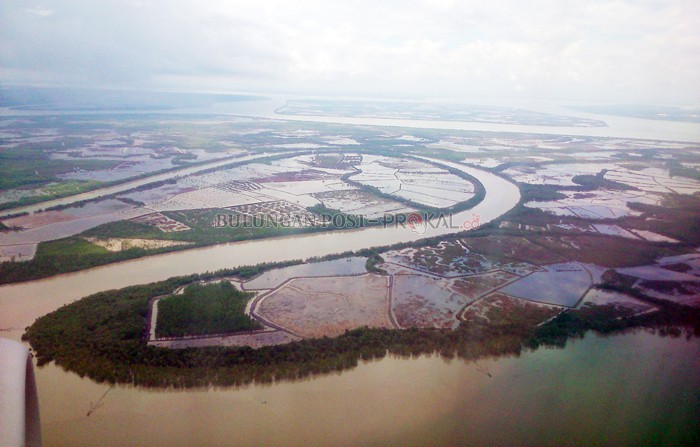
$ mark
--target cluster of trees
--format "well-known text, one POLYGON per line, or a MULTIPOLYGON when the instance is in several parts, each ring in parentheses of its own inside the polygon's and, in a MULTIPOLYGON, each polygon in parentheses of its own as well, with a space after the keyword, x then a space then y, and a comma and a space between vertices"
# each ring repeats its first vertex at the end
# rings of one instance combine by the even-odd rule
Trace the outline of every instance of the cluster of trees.
MULTIPOLYGON (((41 186, 53 181, 59 181, 57 175, 73 171, 76 167, 87 170, 103 169, 115 166, 118 162, 111 160, 71 160, 51 159, 49 151, 62 144, 68 147, 84 142, 69 138, 64 138, 57 142, 44 142, 26 143, 13 147, 4 148, 0 153, 0 189, 8 189, 32 186, 41 186)), ((45 200, 44 196, 39 200, 45 200)))
POLYGON ((485 356, 518 355, 522 350, 543 345, 562 346, 568 337, 580 336, 590 329, 608 333, 632 327, 643 327, 655 329, 662 333, 678 335, 684 327, 690 335, 700 336, 700 310, 663 302, 659 312, 631 317, 611 306, 592 307, 567 312, 539 327, 522 318, 503 319, 496 325, 484 320, 461 324, 456 330, 435 330, 413 329, 400 330, 357 328, 335 338, 310 339, 283 345, 253 349, 245 347, 216 347, 178 350, 150 347, 145 342, 145 321, 150 299, 169 293, 181 286, 225 275, 250 274, 245 268, 201 275, 173 278, 161 282, 99 293, 65 306, 37 320, 24 335, 35 350, 40 365, 53 361, 67 369, 101 382, 126 383, 149 387, 193 387, 215 385, 224 386, 298 378, 354 367, 360 360, 380 358, 388 353, 405 356, 438 353, 447 358, 475 359, 485 356))
POLYGON ((191 231, 171 233, 163 233, 153 226, 129 221, 118 221, 99 226, 81 233, 81 235, 40 243, 35 256, 32 260, 26 261, 0 263, 0 284, 28 281, 52 276, 57 274, 73 272, 111 263, 134 259, 149 255, 175 251, 218 243, 320 231, 324 231, 324 227, 292 228, 283 227, 242 229, 236 228, 219 229, 211 227, 198 231, 191 231), (168 239, 192 242, 192 245, 182 245, 149 249, 134 247, 122 251, 110 252, 85 240, 81 236, 102 238, 117 237, 125 238, 168 239))
POLYGON ((386 271, 377 266, 384 264, 385 260, 380 254, 373 252, 367 258, 365 266, 366 270, 370 272, 381 274, 386 274, 386 271))
POLYGON ((174 156, 171 160, 171 164, 176 165, 188 165, 192 164, 192 161, 197 160, 198 156, 194 153, 184 153, 186 154, 182 154, 174 156))
POLYGON ((200 335, 224 333, 262 329, 262 325, 245 314, 246 303, 254 295, 249 292, 243 292, 236 289, 227 281, 220 282, 206 285, 194 284, 187 286, 181 294, 161 299, 158 303, 158 309, 156 331, 157 337, 176 337, 192 335, 200 335))
POLYGON ((579 310, 564 312, 546 324, 536 328, 533 332, 524 342, 525 346, 535 348, 541 345, 556 346, 564 346, 569 337, 582 337, 587 331, 592 330, 602 334, 609 334, 623 331, 630 328, 643 328, 656 331, 661 335, 680 336, 684 331, 687 336, 700 337, 700 314, 699 309, 667 302, 658 303, 661 308, 657 312, 638 315, 630 315, 631 311, 611 304, 598 306, 586 306, 579 310))
POLYGON ((605 174, 609 171, 607 169, 603 169, 594 175, 576 175, 572 177, 572 182, 582 186, 589 190, 601 188, 601 189, 616 190, 638 190, 638 188, 623 183, 610 180, 605 178, 605 174))
POLYGON ((682 195, 678 194, 668 197, 664 202, 663 206, 631 202, 629 205, 630 209, 642 212, 642 216, 629 216, 623 219, 635 228, 652 231, 678 240, 687 244, 692 248, 700 244, 700 195, 682 195))
POLYGON ((700 171, 696 168, 683 166, 679 160, 674 159, 666 162, 666 165, 669 169, 669 173, 672 177, 679 176, 700 181, 700 171))
POLYGON ((142 337, 149 299, 195 278, 189 277, 154 284, 101 293, 71 304, 37 320, 25 333, 41 364, 53 361, 65 368, 95 380, 158 387, 172 386, 177 387, 207 386, 213 384, 222 386, 296 378, 354 367, 360 360, 383 357, 388 352, 401 355, 415 355, 439 351, 450 358, 456 354, 468 358, 486 355, 517 354, 520 350, 519 338, 507 330, 492 335, 483 330, 429 331, 412 329, 401 331, 360 328, 333 339, 325 338, 309 340, 255 350, 248 348, 209 348, 176 350, 148 347, 142 337))
POLYGON ((70 237, 63 239, 39 244, 36 255, 32 260, 16 262, 0 262, 0 284, 26 281, 48 277, 58 274, 72 272, 107 264, 141 257, 148 254, 164 253, 179 247, 166 247, 148 250, 138 247, 134 247, 124 251, 110 252, 94 244, 88 242, 78 237, 70 237))
MULTIPOLYGON (((520 203, 526 203, 532 201, 552 201, 566 198, 566 195, 560 191, 568 189, 567 187, 562 187, 558 185, 546 185, 522 183, 517 186, 519 186, 521 197, 520 203)), ((582 190, 582 187, 574 187, 578 190, 582 190)))
MULTIPOLYGON (((0 210, 24 206, 69 196, 84 192, 129 182, 181 169, 183 165, 192 166, 208 163, 209 161, 196 162, 196 154, 188 153, 176 156, 172 160, 173 167, 113 181, 63 181, 56 175, 73 171, 76 167, 86 170, 97 170, 110 168, 120 163, 110 160, 93 160, 89 159, 65 160, 49 159, 50 151, 57 143, 31 143, 0 153, 0 190, 31 186, 45 185, 51 182, 60 182, 47 189, 44 194, 20 198, 16 201, 0 204, 0 210)), ((171 179, 151 183, 128 190, 130 192, 153 188, 168 183, 173 183, 177 179, 171 179)), ((233 162, 222 167, 217 167, 201 171, 202 174, 214 170, 232 168, 246 162, 233 162)), ((81 205, 107 198, 115 198, 116 194, 98 198, 85 200, 77 203, 81 205)), ((47 208, 47 210, 58 210, 75 206, 75 203, 47 208)), ((263 158, 267 161, 288 156, 287 154, 263 158)), ((70 138, 63 138, 62 143, 69 141, 76 145, 70 138)), ((81 144, 89 143, 91 140, 83 140, 81 144)))

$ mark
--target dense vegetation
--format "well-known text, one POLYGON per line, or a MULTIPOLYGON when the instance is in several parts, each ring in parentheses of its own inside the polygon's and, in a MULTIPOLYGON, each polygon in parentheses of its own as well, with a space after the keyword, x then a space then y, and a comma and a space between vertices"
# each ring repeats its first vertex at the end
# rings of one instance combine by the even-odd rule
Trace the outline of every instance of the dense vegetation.
POLYGON ((379 253, 374 253, 367 257, 365 266, 366 270, 370 272, 382 274, 386 274, 386 271, 377 266, 385 262, 383 257, 379 253))
POLYGON ((91 181, 63 180, 58 176, 78 170, 95 170, 108 169, 118 165, 120 161, 74 158, 76 159, 56 159, 51 157, 51 151, 57 148, 64 150, 90 143, 89 139, 69 136, 65 136, 52 142, 42 142, 22 143, 13 147, 5 147, 0 153, 0 191, 8 189, 29 189, 40 188, 37 194, 20 198, 16 201, 0 204, 0 209, 6 209, 81 193, 102 186, 103 182, 91 181))
MULTIPOLYGON (((210 163, 211 159, 197 163, 195 154, 189 153, 178 155, 172 158, 171 163, 173 167, 131 176, 123 179, 111 181, 92 181, 62 180, 56 175, 79 170, 99 170, 112 168, 121 162, 112 160, 88 160, 77 157, 71 160, 51 159, 48 149, 61 145, 65 148, 66 143, 73 145, 84 144, 90 140, 66 138, 57 143, 37 143, 20 146, 0 152, 0 190, 43 186, 39 194, 23 197, 15 201, 0 204, 0 211, 70 196, 97 189, 121 184, 197 165, 210 163)), ((228 165, 203 170, 199 173, 211 172, 220 169, 230 168, 246 163, 233 161, 228 165)), ((152 188, 170 182, 167 180, 155 182, 135 188, 131 191, 152 188)), ((261 162, 282 158, 288 155, 274 155, 257 160, 261 162)), ((63 209, 74 205, 60 205, 46 209, 63 209)), ((111 196, 104 196, 98 199, 87 200, 80 203, 103 199, 111 196)))
POLYGON ((700 244, 700 194, 693 195, 671 195, 662 206, 637 203, 632 203, 630 208, 643 213, 641 216, 625 218, 625 222, 637 228, 655 232, 673 238, 690 245, 700 244))
POLYGON ((137 238, 169 240, 191 242, 196 246, 203 246, 221 243, 288 235, 319 230, 315 228, 304 228, 285 226, 264 225, 258 227, 226 224, 226 220, 220 225, 219 216, 232 216, 232 210, 213 208, 209 209, 164 212, 165 215, 187 225, 191 230, 164 233, 154 226, 146 224, 127 221, 118 221, 109 223, 93 228, 82 233, 83 236, 102 238, 118 237, 123 238, 137 238))
POLYGON ((27 143, 14 147, 3 148, 0 152, 0 190, 43 185, 53 181, 59 181, 58 175, 74 171, 76 168, 87 170, 106 169, 114 166, 119 163, 112 160, 85 160, 81 159, 71 160, 51 159, 49 154, 46 150, 62 144, 72 145, 76 144, 75 138, 65 138, 60 141, 51 143, 27 143))
POLYGON ((0 284, 32 280, 52 276, 57 274, 77 271, 97 266, 141 257, 147 254, 163 253, 180 247, 170 247, 148 250, 136 247, 117 252, 110 252, 104 248, 91 243, 79 237, 70 237, 39 244, 34 258, 29 261, 13 262, 9 261, 0 263, 0 284))
POLYGON ((161 337, 175 337, 214 334, 261 329, 262 325, 245 314, 246 303, 253 293, 239 291, 227 281, 207 285, 193 284, 186 287, 182 294, 173 295, 159 300, 156 329, 156 336, 161 337))
MULTIPOLYGON (((25 196, 20 198, 15 201, 0 204, 0 210, 8 210, 12 208, 24 206, 51 200, 79 194, 99 188, 108 185, 104 182, 94 181, 89 181, 67 180, 69 181, 52 182, 43 185, 34 191, 32 195, 25 196)), ((8 213, 6 217, 16 213, 8 213)), ((30 188, 36 187, 36 184, 30 188)))
POLYGON ((700 181, 700 171, 696 168, 685 166, 682 165, 680 161, 676 160, 670 160, 665 164, 669 169, 669 173, 672 177, 679 176, 691 179, 700 181))
MULTIPOLYGON (((48 176, 41 178, 30 175, 28 178, 33 181, 22 180, 18 183, 0 188, 1 189, 12 189, 22 187, 30 187, 35 188, 41 185, 41 189, 38 194, 22 197, 15 201, 0 204, 0 210, 5 210, 72 196, 86 192, 134 181, 184 168, 181 163, 173 163, 175 167, 132 176, 120 180, 110 181, 62 180, 58 177, 48 176)), ((89 165, 83 160, 76 162, 71 161, 72 164, 61 167, 54 166, 51 170, 61 173, 60 171, 71 172, 75 167, 86 170, 98 170, 112 167, 114 163, 108 160, 88 160, 89 165)), ((112 195, 65 205, 60 205, 46 208, 46 210, 59 210, 86 203, 111 197, 112 195)), ((13 170, 13 176, 22 175, 23 171, 12 168, 11 163, 6 167, 13 170)), ((145 185, 146 188, 155 187, 166 182, 160 181, 145 185)), ((186 163, 188 167, 198 164, 208 163, 209 161, 198 163, 186 163)), ((3 171, 2 164, 0 163, 0 175, 3 171)), ((146 189, 144 187, 139 187, 132 190, 146 189)), ((64 160, 50 160, 53 161, 66 161, 64 160)), ((1 158, 0 162, 4 162, 1 158)))
POLYGON ((526 203, 532 201, 552 201, 562 199, 566 197, 566 195, 559 191, 563 188, 557 185, 545 185, 535 184, 519 183, 519 187, 521 194, 521 203, 526 203))
POLYGON ((568 337, 580 337, 590 330, 605 334, 621 331, 630 328, 640 327, 657 331, 659 335, 681 336, 685 331, 686 336, 700 337, 700 309, 650 297, 636 289, 615 283, 608 280, 599 288, 625 293, 641 300, 657 306, 660 311, 633 316, 628 315, 631 311, 610 305, 598 306, 589 305, 578 310, 561 313, 547 324, 537 327, 525 342, 526 346, 535 347, 543 344, 558 346, 564 346, 568 337))
MULTIPOLYGON (((37 320, 24 334, 35 350, 40 365, 53 361, 66 369, 101 382, 126 383, 150 387, 189 387, 214 385, 227 386, 247 383, 299 378, 353 367, 362 359, 380 358, 389 353, 400 355, 416 355, 437 352, 446 358, 458 357, 468 359, 494 355, 517 355, 524 349, 545 345, 562 346, 568 337, 580 336, 589 330, 608 333, 638 326, 655 330, 661 334, 680 335, 684 329, 688 335, 700 336, 700 310, 640 296, 638 291, 634 295, 660 306, 660 312, 631 317, 612 306, 589 306, 564 313, 546 324, 534 327, 526 318, 501 318, 496 326, 484 321, 463 323, 455 330, 395 330, 359 328, 335 338, 310 339, 283 345, 258 349, 218 347, 178 350, 148 347, 145 341, 145 322, 150 299, 170 293, 177 288, 197 281, 230 275, 249 275, 256 269, 237 269, 212 274, 173 278, 161 282, 98 293, 63 307, 37 320)), ((615 288, 624 287, 611 278, 606 287, 615 288)))
POLYGON ((588 189, 600 188, 610 190, 637 190, 637 188, 629 185, 611 180, 605 178, 605 174, 609 171, 607 169, 603 169, 595 175, 576 175, 572 177, 572 182, 582 186, 588 189))

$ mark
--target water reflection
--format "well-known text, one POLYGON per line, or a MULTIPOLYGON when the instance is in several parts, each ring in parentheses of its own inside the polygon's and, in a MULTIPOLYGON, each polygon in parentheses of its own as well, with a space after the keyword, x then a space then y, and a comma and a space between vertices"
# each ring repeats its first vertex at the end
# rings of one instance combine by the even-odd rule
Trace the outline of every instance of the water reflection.
POLYGON ((669 445, 692 445, 684 441, 698 439, 696 410, 700 404, 700 377, 696 373, 700 363, 700 345, 694 340, 663 338, 642 332, 604 338, 591 335, 571 343, 564 349, 541 349, 515 357, 465 362, 457 359, 447 362, 434 355, 405 360, 394 356, 363 364, 352 370, 294 382, 192 391, 151 391, 119 386, 108 393, 101 406, 87 418, 88 409, 110 386, 85 381, 52 365, 38 371, 45 445, 100 445, 106 442, 117 446, 182 445, 505 445, 636 445, 653 439, 669 445))

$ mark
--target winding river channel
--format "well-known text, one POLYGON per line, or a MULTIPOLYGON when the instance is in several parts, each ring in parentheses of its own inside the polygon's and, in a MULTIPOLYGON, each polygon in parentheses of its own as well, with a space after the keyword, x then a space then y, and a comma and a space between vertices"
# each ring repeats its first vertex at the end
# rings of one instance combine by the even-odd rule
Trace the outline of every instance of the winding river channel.
POLYGON ((499 176, 479 169, 445 161, 429 160, 435 163, 458 169, 479 179, 485 190, 485 199, 472 209, 455 214, 449 219, 433 225, 425 225, 425 233, 414 232, 404 225, 365 228, 232 243, 147 257, 40 280, 0 287, 0 328, 23 329, 39 317, 77 299, 96 292, 162 280, 174 276, 211 271, 266 262, 277 262, 321 256, 366 248, 382 246, 463 231, 462 224, 473 221, 473 216, 478 216, 481 225, 499 217, 514 207, 520 199, 520 193, 516 185, 499 176))
MULTIPOLYGON (((362 364, 352 370, 301 381, 233 388, 180 391, 164 390, 156 391, 124 386, 112 387, 85 379, 51 364, 37 370, 44 443, 50 446, 85 445, 151 446, 172 445, 491 445, 613 445, 651 439, 674 442, 698 428, 700 348, 696 341, 660 337, 639 332, 608 338, 592 336, 571 343, 564 349, 542 349, 514 358, 487 359, 478 362, 448 361, 432 356, 409 359, 392 357, 362 364)), ((438 162, 477 177, 486 189, 485 199, 473 209, 456 214, 449 225, 428 225, 423 235, 402 227, 377 227, 226 244, 142 258, 42 280, 0 287, 0 336, 17 340, 33 320, 67 303, 99 291, 161 280, 173 276, 265 262, 292 260, 409 241, 461 231, 460 225, 478 215, 482 225, 513 209, 520 199, 519 189, 508 180, 477 168, 442 161, 438 162)))

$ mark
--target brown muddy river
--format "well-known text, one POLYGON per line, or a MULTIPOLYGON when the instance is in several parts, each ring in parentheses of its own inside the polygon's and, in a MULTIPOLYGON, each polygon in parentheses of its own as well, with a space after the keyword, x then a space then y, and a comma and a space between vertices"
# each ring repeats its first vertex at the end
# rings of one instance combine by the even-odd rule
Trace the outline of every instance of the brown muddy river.
POLYGON ((222 446, 228 445, 311 446, 461 445, 488 446, 579 445, 692 445, 699 435, 700 385, 700 344, 695 340, 663 338, 642 332, 604 338, 592 335, 569 343, 565 349, 540 349, 517 358, 486 359, 476 362, 425 357, 414 359, 391 358, 365 363, 350 371, 300 381, 240 388, 187 391, 155 391, 96 384, 52 365, 37 370, 44 441, 47 446, 93 445, 128 446, 222 446), (85 414, 108 391, 90 417, 85 414))
MULTIPOLYGON (((187 391, 155 391, 98 384, 50 365, 37 371, 44 442, 47 446, 96 445, 134 446, 239 445, 618 445, 658 444, 681 445, 698 439, 700 404, 700 343, 696 340, 661 338, 643 332, 607 338, 591 336, 571 343, 563 350, 543 349, 514 358, 489 359, 473 363, 429 357, 413 359, 388 358, 363 364, 352 370, 302 381, 240 388, 187 391)), ((34 319, 82 296, 102 290, 159 280, 171 276, 261 262, 303 258, 421 238, 459 230, 428 229, 424 235, 397 228, 356 230, 223 245, 136 260, 29 283, 0 287, 0 335, 16 339, 34 319)), ((497 176, 464 167, 481 180, 487 190, 486 199, 476 208, 458 216, 463 219, 479 212, 482 224, 508 211, 520 200, 517 187, 497 176)))

